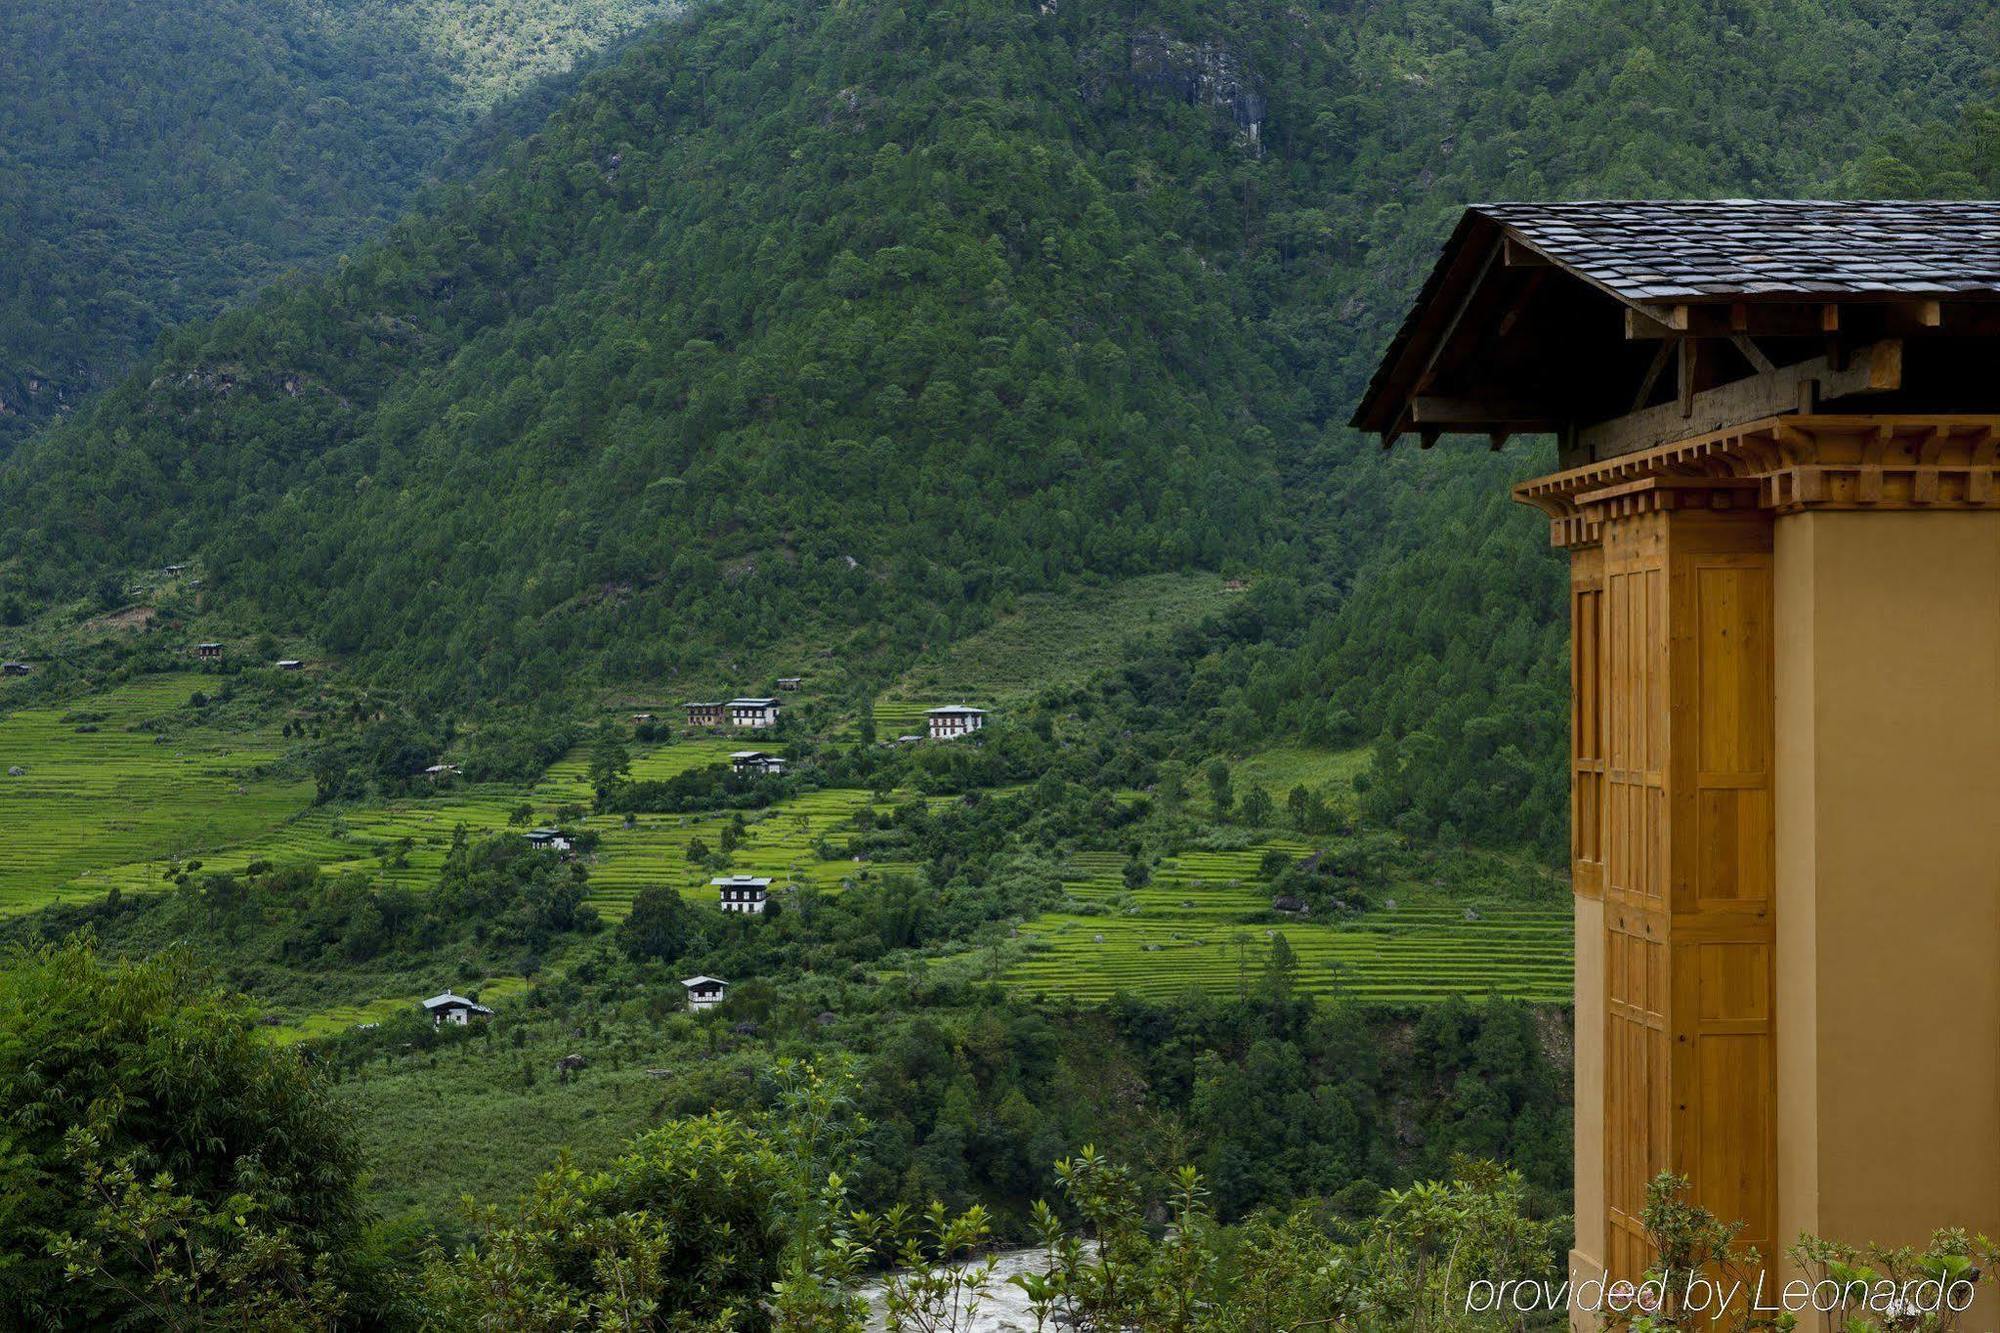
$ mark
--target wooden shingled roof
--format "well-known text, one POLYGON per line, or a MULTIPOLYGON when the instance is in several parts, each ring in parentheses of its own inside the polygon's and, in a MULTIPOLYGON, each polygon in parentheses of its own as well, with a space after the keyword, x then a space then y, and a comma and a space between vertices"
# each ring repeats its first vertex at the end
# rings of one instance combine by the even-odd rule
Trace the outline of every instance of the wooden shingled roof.
POLYGON ((1668 200, 1481 204, 1466 209, 1356 408, 1352 424, 1393 440, 1398 434, 1485 433, 1497 444, 1513 433, 1557 432, 1568 449, 1598 424, 1628 416, 1679 393, 1683 417, 1699 417, 1693 397, 1749 377, 1813 380, 1823 398, 1886 390, 1958 393, 1976 362, 1971 343, 2000 337, 2000 203, 1985 201, 1668 200), (1890 364, 1908 337, 1928 339, 1927 372, 1908 379, 1890 364), (1847 372, 1848 358, 1881 353, 1876 369, 1857 377, 1847 372), (1823 354, 1829 371, 1805 363, 1823 354))

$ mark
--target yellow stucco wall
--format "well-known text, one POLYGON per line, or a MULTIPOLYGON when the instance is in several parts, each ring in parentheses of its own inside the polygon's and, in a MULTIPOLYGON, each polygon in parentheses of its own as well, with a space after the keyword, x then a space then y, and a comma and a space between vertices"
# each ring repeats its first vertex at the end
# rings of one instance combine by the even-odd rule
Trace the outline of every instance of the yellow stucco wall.
POLYGON ((1920 1243, 1935 1227, 1956 1224, 2000 1234, 2000 512, 1813 512, 1783 516, 1776 523, 1775 731, 1779 1236, 1787 1242, 1803 1230, 1851 1241, 1920 1243))
POLYGON ((1604 906, 1601 899, 1577 896, 1575 902, 1576 1005, 1573 1061, 1574 1081, 1574 1192, 1576 1231, 1571 1267, 1577 1277, 1593 1277, 1602 1271, 1607 1250, 1605 1232, 1603 1109, 1604 1104, 1605 958, 1604 906))

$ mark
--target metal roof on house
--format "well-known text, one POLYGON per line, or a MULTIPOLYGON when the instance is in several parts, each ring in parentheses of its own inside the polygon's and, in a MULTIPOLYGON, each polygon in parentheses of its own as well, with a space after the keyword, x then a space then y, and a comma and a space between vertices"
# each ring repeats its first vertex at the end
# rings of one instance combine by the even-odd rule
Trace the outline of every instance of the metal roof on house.
POLYGON ((708 985, 724 986, 728 984, 723 979, 705 976, 697 976, 689 978, 682 979, 680 984, 691 989, 708 985))
POLYGON ((723 877, 718 877, 711 880, 712 886, 731 887, 766 888, 773 882, 770 878, 744 875, 731 875, 723 877))
POLYGON ((738 698, 730 701, 730 706, 735 707, 753 706, 760 707, 781 706, 781 701, 775 698, 763 697, 755 698, 738 698))
POLYGON ((441 994, 422 1001, 423 1007, 428 1011, 446 1008, 465 1008, 475 1012, 491 1014, 492 1010, 474 1001, 448 991, 441 994))
POLYGON ((926 710, 926 716, 955 715, 985 715, 985 710, 974 707, 962 705, 949 705, 926 710))

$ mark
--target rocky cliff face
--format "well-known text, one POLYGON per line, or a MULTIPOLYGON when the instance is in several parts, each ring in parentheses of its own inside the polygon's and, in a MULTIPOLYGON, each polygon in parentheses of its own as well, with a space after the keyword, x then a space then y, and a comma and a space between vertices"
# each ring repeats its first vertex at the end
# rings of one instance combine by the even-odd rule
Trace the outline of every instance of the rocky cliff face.
POLYGON ((1150 29, 1137 32, 1131 40, 1129 72, 1136 87, 1178 98, 1190 104, 1227 109, 1251 150, 1261 152, 1260 131, 1266 112, 1266 97, 1241 57, 1227 48, 1210 44, 1198 45, 1181 40, 1163 30, 1150 29))

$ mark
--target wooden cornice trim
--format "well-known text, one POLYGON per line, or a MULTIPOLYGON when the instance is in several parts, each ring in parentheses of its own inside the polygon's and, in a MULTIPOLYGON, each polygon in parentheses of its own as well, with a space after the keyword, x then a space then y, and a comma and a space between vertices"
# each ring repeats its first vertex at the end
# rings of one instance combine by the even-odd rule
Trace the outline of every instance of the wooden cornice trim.
POLYGON ((1817 508, 1859 510, 2000 509, 2000 416, 1786 414, 1563 470, 1516 486, 1513 497, 1549 515, 1553 543, 1572 548, 1597 543, 1604 519, 1666 507, 1742 508, 1750 502, 1779 514, 1817 508))

